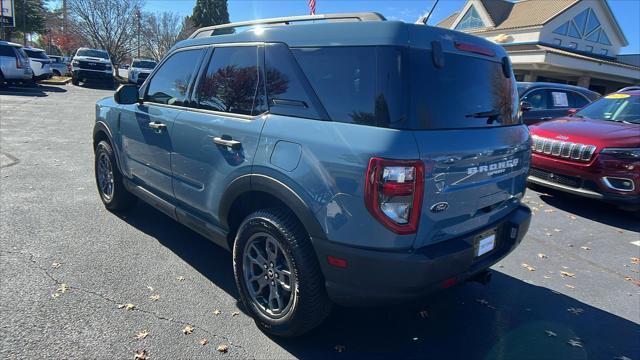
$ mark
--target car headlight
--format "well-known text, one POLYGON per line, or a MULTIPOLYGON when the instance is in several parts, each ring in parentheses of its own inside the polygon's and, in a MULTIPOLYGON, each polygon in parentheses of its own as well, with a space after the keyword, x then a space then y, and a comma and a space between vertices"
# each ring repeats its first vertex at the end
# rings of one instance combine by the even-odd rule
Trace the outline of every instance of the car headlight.
POLYGON ((604 148, 600 153, 623 159, 640 160, 640 148, 604 148))
POLYGON ((80 64, 80 62, 76 60, 75 59, 72 63, 73 66, 79 66, 80 64))

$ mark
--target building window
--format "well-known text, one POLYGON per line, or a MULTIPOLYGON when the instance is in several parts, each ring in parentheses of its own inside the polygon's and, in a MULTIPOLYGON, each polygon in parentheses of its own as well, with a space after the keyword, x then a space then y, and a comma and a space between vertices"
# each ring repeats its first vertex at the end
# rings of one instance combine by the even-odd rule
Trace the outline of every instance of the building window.
POLYGON ((468 29, 481 28, 485 26, 474 6, 471 6, 467 12, 460 21, 455 28, 455 30, 463 30, 468 29))
POLYGON ((606 45, 611 45, 610 41, 595 13, 590 7, 580 13, 572 19, 564 23, 555 29, 553 33, 572 37, 606 45))
POLYGON ((553 41, 554 44, 560 46, 562 45, 562 40, 558 38, 554 38, 553 41))
POLYGON ((578 48, 578 44, 575 42, 570 42, 568 46, 568 47, 572 49, 576 49, 578 48))
POLYGON ((606 49, 600 49, 600 54, 603 55, 608 55, 608 50, 606 49))
POLYGON ((585 48, 587 52, 593 52, 593 48, 594 50, 593 46, 587 45, 585 48))

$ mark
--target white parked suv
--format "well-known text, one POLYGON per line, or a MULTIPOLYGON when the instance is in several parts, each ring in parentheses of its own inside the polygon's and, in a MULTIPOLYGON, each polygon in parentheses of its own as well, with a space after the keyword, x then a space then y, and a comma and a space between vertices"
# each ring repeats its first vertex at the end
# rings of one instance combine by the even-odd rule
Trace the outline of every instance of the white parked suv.
POLYGON ((114 82, 113 64, 110 59, 108 52, 104 50, 85 48, 80 48, 77 51, 71 62, 72 70, 72 83, 78 86, 80 81, 85 82, 94 80, 97 81, 101 81, 113 86, 114 82))
POLYGON ((0 41, 0 88, 6 84, 23 82, 21 83, 29 83, 32 81, 33 73, 29 64, 29 61, 22 47, 22 45, 5 41, 0 41))
POLYGON ((143 83, 145 79, 149 76, 157 64, 154 60, 142 59, 134 59, 131 64, 128 70, 128 82, 130 83, 139 85, 143 83))
POLYGON ((25 46, 24 50, 29 60, 30 65, 33 72, 33 82, 42 80, 49 79, 53 76, 52 71, 50 65, 51 61, 46 54, 44 50, 36 48, 26 47, 25 46))

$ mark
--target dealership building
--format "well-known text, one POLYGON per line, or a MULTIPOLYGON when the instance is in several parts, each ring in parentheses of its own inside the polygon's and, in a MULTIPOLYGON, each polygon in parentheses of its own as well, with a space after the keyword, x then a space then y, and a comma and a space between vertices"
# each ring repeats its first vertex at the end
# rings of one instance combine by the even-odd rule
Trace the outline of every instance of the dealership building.
POLYGON ((523 0, 514 2, 503 0, 468 0, 461 10, 441 21, 437 26, 461 31, 488 39, 505 47, 510 56, 517 81, 548 81, 582 86, 601 93, 611 92, 626 86, 640 84, 640 54, 619 55, 620 49, 629 45, 626 38, 606 0, 523 0))

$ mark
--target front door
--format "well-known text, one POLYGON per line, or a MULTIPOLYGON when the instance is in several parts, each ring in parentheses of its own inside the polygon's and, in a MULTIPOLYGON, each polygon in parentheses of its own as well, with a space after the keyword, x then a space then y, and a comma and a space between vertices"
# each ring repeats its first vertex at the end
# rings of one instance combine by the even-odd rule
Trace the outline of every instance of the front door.
POLYGON ((174 192, 178 205, 209 223, 218 224, 218 208, 221 196, 229 183, 238 177, 250 173, 254 157, 265 118, 266 107, 261 69, 263 48, 255 45, 215 47, 206 69, 194 89, 194 109, 180 113, 176 119, 172 135, 173 144, 172 165, 174 192))
POLYGON ((194 79, 206 49, 192 49, 176 52, 164 61, 151 80, 141 103, 121 106, 120 131, 122 139, 122 156, 123 170, 127 176, 139 185, 167 200, 173 200, 173 192, 171 178, 171 153, 173 149, 172 133, 175 119, 183 111, 185 102, 188 98, 188 90, 194 79))

